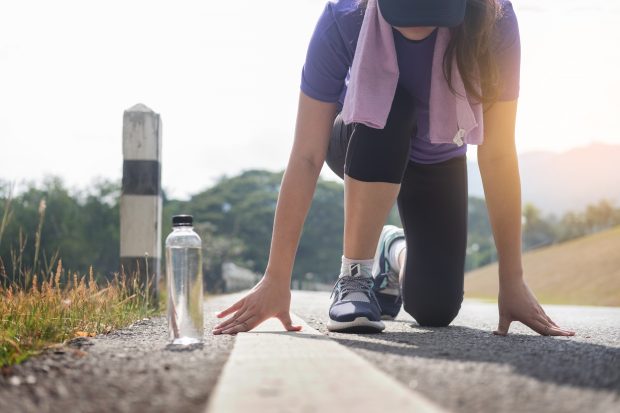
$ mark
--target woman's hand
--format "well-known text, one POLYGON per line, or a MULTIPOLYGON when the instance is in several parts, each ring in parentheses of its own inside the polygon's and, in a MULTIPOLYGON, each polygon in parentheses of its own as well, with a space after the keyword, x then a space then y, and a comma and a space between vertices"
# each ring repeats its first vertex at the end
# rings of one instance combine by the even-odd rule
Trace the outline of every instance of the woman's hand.
POLYGON ((511 322, 515 321, 519 321, 538 333, 542 335, 565 336, 574 336, 575 332, 563 329, 553 322, 546 314, 538 302, 536 298, 523 279, 519 279, 508 281, 504 281, 500 284, 500 288, 498 300, 499 314, 499 323, 498 328, 493 334, 507 336, 511 322))
POLYGON ((241 332, 249 331, 267 319, 272 317, 276 317, 280 320, 287 331, 299 331, 303 327, 293 325, 290 315, 290 305, 291 295, 289 285, 273 281, 264 276, 250 291, 246 296, 226 309, 217 314, 218 319, 234 313, 234 315, 216 326, 213 330, 213 334, 234 334, 241 332))

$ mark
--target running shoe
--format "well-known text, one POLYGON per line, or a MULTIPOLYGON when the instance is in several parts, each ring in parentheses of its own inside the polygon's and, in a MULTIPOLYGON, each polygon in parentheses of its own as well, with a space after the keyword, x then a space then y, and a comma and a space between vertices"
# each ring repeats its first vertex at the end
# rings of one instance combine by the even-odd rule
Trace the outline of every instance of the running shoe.
POLYGON ((387 225, 383 227, 376 250, 372 272, 374 282, 373 289, 381 310, 381 319, 388 320, 392 320, 396 317, 400 310, 402 305, 402 297, 398 272, 393 269, 389 264, 388 255, 389 248, 394 241, 405 238, 403 229, 397 227, 392 225, 387 225))
POLYGON ((372 277, 361 274, 360 264, 352 264, 348 275, 345 275, 339 278, 332 291, 333 300, 329 310, 329 320, 327 327, 329 331, 333 331, 355 333, 377 333, 382 331, 386 327, 381 320, 380 308, 376 298, 372 289, 374 283, 372 277))

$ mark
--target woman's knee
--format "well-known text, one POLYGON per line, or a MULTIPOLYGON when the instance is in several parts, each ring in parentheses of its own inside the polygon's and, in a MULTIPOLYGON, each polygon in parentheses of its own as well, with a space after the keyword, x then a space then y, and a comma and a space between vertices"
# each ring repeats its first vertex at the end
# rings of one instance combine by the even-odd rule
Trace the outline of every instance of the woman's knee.
POLYGON ((413 98, 403 87, 399 86, 396 91, 384 129, 372 128, 361 123, 355 124, 346 153, 345 164, 345 173, 356 180, 368 182, 384 182, 400 184, 408 162, 411 139, 414 134, 416 122, 415 122, 413 98))
POLYGON ((344 179, 345 159, 350 136, 353 129, 353 125, 347 125, 343 122, 341 114, 338 114, 334 122, 325 161, 332 171, 342 179, 344 179))
POLYGON ((388 133, 384 130, 374 129, 362 124, 357 124, 351 137, 345 160, 345 174, 357 180, 367 182, 383 182, 397 184, 401 183, 406 168, 409 150, 410 133, 388 133))
POLYGON ((427 294, 424 299, 416 299, 413 297, 403 297, 404 310, 414 318, 420 326, 437 327, 441 327, 448 326, 456 317, 460 310, 462 302, 462 296, 446 297, 432 297, 427 294))

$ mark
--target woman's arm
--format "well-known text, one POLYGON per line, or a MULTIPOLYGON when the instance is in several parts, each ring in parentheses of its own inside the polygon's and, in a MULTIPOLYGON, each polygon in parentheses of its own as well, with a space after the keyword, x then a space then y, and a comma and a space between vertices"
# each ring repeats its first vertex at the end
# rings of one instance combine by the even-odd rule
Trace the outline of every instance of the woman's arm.
POLYGON ((317 181, 324 162, 337 108, 336 104, 322 102, 309 97, 301 91, 299 102, 294 142, 287 166, 283 178, 276 208, 269 258, 265 277, 289 286, 290 282, 294 259, 305 219, 311 204, 317 181))
POLYGON ((499 315, 499 324, 495 334, 507 335, 511 321, 519 321, 543 335, 574 335, 574 332, 562 329, 548 317, 529 288, 524 281, 521 257, 521 198, 520 181, 514 135, 517 105, 515 101, 497 102, 485 112, 484 119, 485 138, 483 143, 478 149, 478 162, 482 178, 488 211, 499 259, 499 293, 498 297, 499 315))
POLYGON ((286 170, 283 177, 276 207, 269 259, 264 277, 246 296, 218 314, 220 318, 235 313, 232 317, 217 325, 213 330, 214 334, 233 334, 243 331, 248 331, 270 317, 278 317, 287 330, 300 330, 300 326, 293 326, 290 316, 290 283, 293 264, 303 225, 310 206, 318 178, 324 162, 337 108, 336 103, 325 103, 309 97, 301 91, 299 101, 294 141, 286 170))
POLYGON ((499 270, 500 284, 504 281, 522 279, 523 271, 521 264, 521 189, 514 135, 517 104, 517 100, 506 102, 497 102, 484 113, 484 124, 485 136, 484 143, 478 147, 478 162, 483 184, 488 211, 499 258, 499 270))

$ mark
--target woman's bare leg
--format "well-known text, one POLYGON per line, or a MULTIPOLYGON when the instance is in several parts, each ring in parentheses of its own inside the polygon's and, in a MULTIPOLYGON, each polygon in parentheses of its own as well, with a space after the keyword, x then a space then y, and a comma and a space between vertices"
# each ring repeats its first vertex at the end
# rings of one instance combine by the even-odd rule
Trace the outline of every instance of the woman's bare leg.
POLYGON ((400 267, 399 276, 399 280, 401 288, 402 290, 402 284, 404 279, 405 269, 407 250, 406 248, 403 248, 399 254, 398 257, 399 269, 400 267))
POLYGON ((373 259, 379 237, 383 226, 400 190, 400 184, 380 182, 368 182, 360 181, 345 175, 345 204, 344 235, 343 246, 344 256, 350 259, 360 260, 373 259))

